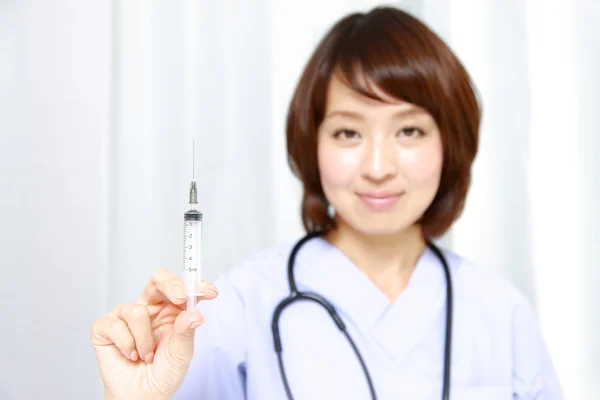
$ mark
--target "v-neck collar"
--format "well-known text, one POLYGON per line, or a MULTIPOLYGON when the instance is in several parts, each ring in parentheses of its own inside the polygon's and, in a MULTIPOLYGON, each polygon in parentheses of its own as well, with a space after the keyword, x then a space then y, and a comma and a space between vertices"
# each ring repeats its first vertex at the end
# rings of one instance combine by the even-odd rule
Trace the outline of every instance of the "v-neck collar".
MULTIPOLYGON (((384 317, 379 320, 372 330, 373 336, 384 350, 399 363, 403 362, 413 348, 420 342, 427 339, 427 334, 445 309, 446 299, 446 281, 442 263, 430 248, 426 247, 412 275, 407 287, 384 317)), ((440 340, 443 340, 443 335, 440 335, 440 340)))
POLYGON ((321 237, 317 237, 307 242, 298 253, 294 271, 299 290, 304 291, 312 291, 322 295, 331 302, 334 306, 354 320, 364 330, 374 328, 384 313, 397 309, 411 309, 418 314, 422 304, 422 299, 433 299, 444 287, 443 267, 433 252, 427 246, 419 258, 407 285, 396 301, 392 303, 374 283, 339 249, 321 237))
POLYGON ((391 305, 389 301, 376 285, 352 263, 342 251, 321 237, 317 237, 306 243, 298 253, 295 272, 299 290, 315 292, 325 297, 337 310, 344 320, 352 320, 361 330, 373 327, 375 323, 391 305))
POLYGON ((374 283, 339 249, 321 237, 317 237, 308 241, 298 253, 294 271, 299 290, 315 292, 326 298, 336 309, 345 322, 351 321, 363 334, 372 336, 378 344, 398 362, 402 361, 439 315, 445 303, 445 278, 441 262, 428 246, 419 258, 406 287, 396 301, 392 303, 374 283))

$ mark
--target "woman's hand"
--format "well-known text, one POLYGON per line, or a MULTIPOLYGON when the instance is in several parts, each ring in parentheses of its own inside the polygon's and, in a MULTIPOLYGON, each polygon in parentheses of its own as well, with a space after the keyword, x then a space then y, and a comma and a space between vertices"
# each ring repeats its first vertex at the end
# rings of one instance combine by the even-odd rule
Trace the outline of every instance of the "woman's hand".
MULTIPOLYGON (((204 317, 197 311, 186 311, 186 294, 182 280, 170 271, 161 269, 152 276, 139 299, 133 303, 116 306, 111 312, 94 322, 91 333, 91 338, 96 354, 100 372, 104 385, 107 399, 171 399, 182 384, 193 355, 195 329, 203 323, 204 317)), ((218 291, 211 283, 203 283, 205 295, 202 299, 212 300, 217 297, 218 291)))

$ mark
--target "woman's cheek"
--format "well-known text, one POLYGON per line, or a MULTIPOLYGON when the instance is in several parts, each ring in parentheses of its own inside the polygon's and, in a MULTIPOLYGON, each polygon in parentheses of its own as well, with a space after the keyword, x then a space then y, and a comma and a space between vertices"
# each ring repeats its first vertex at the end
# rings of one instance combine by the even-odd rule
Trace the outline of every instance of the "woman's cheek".
POLYGON ((415 184, 431 182, 432 180, 437 182, 441 174, 442 164, 442 153, 441 149, 428 147, 404 149, 399 151, 399 159, 405 176, 411 182, 415 184))
POLYGON ((360 164, 360 151, 357 149, 336 149, 328 148, 321 152, 320 157, 320 165, 322 185, 333 187, 346 187, 350 185, 357 169, 360 164))

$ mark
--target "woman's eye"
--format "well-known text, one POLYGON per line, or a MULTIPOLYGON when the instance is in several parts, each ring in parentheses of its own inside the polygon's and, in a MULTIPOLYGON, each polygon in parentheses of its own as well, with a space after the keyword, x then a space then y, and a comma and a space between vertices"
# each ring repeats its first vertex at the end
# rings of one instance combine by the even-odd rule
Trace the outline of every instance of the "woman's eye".
POLYGON ((408 127, 401 129, 399 133, 400 136, 409 137, 419 137, 424 135, 423 131, 420 129, 416 127, 408 127))
POLYGON ((335 138, 349 139, 356 138, 358 137, 358 133, 355 131, 348 129, 342 129, 335 132, 334 135, 335 138))

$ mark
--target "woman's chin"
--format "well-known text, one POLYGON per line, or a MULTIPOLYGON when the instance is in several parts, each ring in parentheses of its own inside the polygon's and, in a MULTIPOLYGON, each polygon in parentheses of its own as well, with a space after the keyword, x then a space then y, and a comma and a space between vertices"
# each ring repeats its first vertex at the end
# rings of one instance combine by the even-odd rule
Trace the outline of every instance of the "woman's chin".
POLYGON ((366 219, 352 223, 352 229, 362 235, 370 237, 379 237, 383 238, 388 237, 399 237, 405 234, 413 231, 418 234, 419 230, 419 227, 413 224, 402 224, 392 219, 378 219, 366 219))

